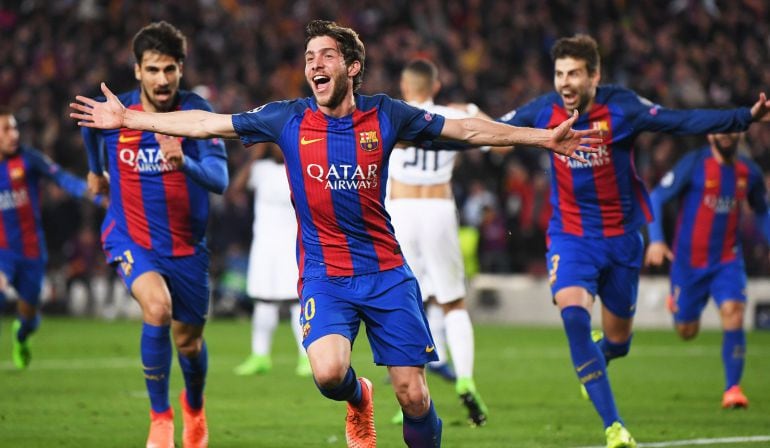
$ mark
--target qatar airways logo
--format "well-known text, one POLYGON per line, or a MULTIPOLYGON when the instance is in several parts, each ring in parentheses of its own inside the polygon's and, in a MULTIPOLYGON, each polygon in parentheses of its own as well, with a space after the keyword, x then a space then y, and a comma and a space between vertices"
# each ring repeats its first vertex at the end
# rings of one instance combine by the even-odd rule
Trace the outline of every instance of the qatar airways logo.
POLYGON ((26 205, 30 202, 27 189, 20 189, 14 190, 0 192, 0 211, 15 209, 26 205))
POLYGON ((374 189, 378 187, 378 164, 370 164, 365 166, 349 164, 333 164, 327 167, 317 164, 309 164, 306 168, 306 174, 311 178, 323 184, 323 188, 329 190, 351 190, 374 189))
POLYGON ((571 169, 593 168, 612 164, 611 153, 606 145, 600 145, 597 152, 593 153, 590 153, 582 151, 576 151, 575 154, 587 160, 587 164, 574 159, 569 158, 563 155, 556 155, 557 158, 568 165, 571 169))
POLYGON ((714 210, 715 213, 722 214, 726 214, 733 210, 737 205, 737 201, 735 197, 729 196, 718 196, 716 195, 708 194, 703 197, 703 205, 708 208, 714 210))
POLYGON ((120 162, 129 166, 132 170, 140 173, 173 171, 175 169, 173 165, 167 162, 159 148, 149 147, 135 149, 129 148, 119 148, 118 155, 120 162))

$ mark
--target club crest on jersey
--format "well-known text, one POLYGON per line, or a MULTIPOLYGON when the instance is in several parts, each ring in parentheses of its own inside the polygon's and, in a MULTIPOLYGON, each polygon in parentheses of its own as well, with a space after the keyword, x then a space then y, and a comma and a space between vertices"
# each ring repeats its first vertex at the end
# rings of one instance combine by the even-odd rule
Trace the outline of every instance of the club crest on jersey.
POLYGON ((11 181, 18 181, 22 180, 25 176, 25 173, 24 168, 20 167, 16 167, 11 170, 9 174, 11 181))
POLYGON ((379 140, 376 131, 364 131, 359 133, 359 142, 361 149, 368 152, 373 151, 377 149, 379 145, 379 140))
POLYGON ((592 123, 592 127, 593 129, 597 129, 601 131, 609 131, 609 125, 607 121, 603 120, 602 120, 597 121, 592 123))

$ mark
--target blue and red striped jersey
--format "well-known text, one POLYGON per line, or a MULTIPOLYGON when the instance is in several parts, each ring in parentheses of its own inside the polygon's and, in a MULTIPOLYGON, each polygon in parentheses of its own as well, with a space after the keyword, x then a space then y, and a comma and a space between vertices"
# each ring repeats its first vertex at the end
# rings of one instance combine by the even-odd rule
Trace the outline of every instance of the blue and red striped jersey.
MULTIPOLYGON (((209 210, 208 191, 222 193, 227 186, 226 152, 221 139, 202 140, 182 139, 182 148, 185 158, 184 167, 176 169, 164 159, 154 133, 128 129, 98 130, 83 127, 81 132, 89 155, 89 165, 92 172, 100 173, 104 170, 101 158, 106 154, 106 163, 110 181, 110 205, 102 226, 102 242, 109 261, 120 255, 111 253, 111 248, 123 241, 129 240, 162 256, 184 256, 194 254, 198 245, 205 244, 205 233, 209 210)), ((208 103, 198 95, 187 91, 179 91, 177 110, 211 109, 208 103)), ((128 109, 142 110, 139 89, 117 96, 128 109)))
MULTIPOLYGON (((635 231, 652 218, 648 192, 634 168, 633 143, 638 134, 644 131, 655 131, 679 134, 696 134, 745 130, 751 122, 750 110, 746 108, 723 110, 696 109, 690 110, 675 110, 664 108, 640 97, 631 90, 616 86, 598 86, 592 109, 579 117, 573 126, 576 130, 596 128, 604 131, 604 142, 597 153, 580 153, 589 163, 583 163, 551 153, 551 201, 553 212, 549 225, 549 234, 562 233, 590 237, 612 237, 635 231)), ((524 106, 501 117, 499 121, 513 125, 552 129, 569 117, 557 92, 553 92, 537 98, 524 106)))
POLYGON ((21 146, 15 154, 0 161, 0 251, 8 250, 24 258, 45 260, 47 256, 41 221, 40 202, 40 180, 44 178, 50 179, 71 195, 83 198, 87 190, 85 181, 63 170, 46 156, 34 149, 21 146))
MULTIPOLYGON (((679 210, 676 233, 673 246, 676 259, 683 261, 693 268, 702 268, 719 263, 732 261, 742 256, 740 241, 738 237, 738 227, 741 214, 741 202, 745 200, 757 215, 768 215, 768 206, 765 196, 766 190, 761 170, 748 158, 737 156, 733 163, 721 163, 714 157, 710 146, 687 154, 662 179, 651 195, 653 208, 657 214, 661 213, 664 204, 674 198, 679 198, 679 210)), ((664 241, 662 219, 656 218, 649 225, 651 241, 664 241)))
POLYGON ((382 95, 369 96, 355 95, 356 108, 353 114, 340 118, 328 117, 320 111, 314 97, 269 103, 254 110, 233 116, 233 126, 246 146, 267 141, 276 142, 283 152, 298 224, 297 256, 300 278, 356 275, 378 272, 403 265, 404 261, 384 204, 389 156, 399 140, 420 142, 438 137, 443 127, 444 118, 382 95))

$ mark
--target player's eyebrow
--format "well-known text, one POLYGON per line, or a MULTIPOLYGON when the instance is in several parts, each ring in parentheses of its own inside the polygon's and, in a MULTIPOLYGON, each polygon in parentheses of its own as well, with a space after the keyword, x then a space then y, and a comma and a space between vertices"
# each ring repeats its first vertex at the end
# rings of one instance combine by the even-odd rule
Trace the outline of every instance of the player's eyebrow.
POLYGON ((306 49, 305 56, 310 55, 317 53, 322 54, 330 51, 339 52, 337 48, 331 47, 325 47, 315 51, 307 50, 306 49))

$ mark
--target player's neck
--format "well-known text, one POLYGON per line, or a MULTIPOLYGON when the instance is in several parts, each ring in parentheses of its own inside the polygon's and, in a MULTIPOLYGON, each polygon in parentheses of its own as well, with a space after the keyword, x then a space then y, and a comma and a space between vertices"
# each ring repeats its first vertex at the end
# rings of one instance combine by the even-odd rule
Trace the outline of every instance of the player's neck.
POLYGON ((735 159, 735 155, 726 156, 721 153, 718 149, 712 146, 711 149, 712 154, 717 161, 721 165, 732 165, 735 159))
POLYGON ((350 115, 355 111, 356 107, 355 98, 352 92, 343 99, 340 103, 333 107, 318 105, 319 110, 325 115, 335 118, 339 118, 344 117, 350 115))

